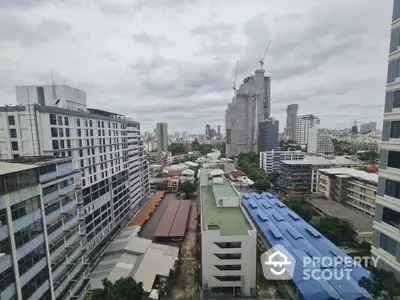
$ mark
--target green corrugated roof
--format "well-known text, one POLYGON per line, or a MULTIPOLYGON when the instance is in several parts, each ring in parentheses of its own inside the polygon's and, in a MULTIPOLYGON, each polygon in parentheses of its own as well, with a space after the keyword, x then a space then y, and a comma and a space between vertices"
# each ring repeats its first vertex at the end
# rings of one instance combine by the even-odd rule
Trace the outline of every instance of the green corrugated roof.
POLYGON ((225 184, 214 184, 213 187, 214 192, 217 197, 234 197, 238 196, 231 184, 228 182, 223 183, 225 184))

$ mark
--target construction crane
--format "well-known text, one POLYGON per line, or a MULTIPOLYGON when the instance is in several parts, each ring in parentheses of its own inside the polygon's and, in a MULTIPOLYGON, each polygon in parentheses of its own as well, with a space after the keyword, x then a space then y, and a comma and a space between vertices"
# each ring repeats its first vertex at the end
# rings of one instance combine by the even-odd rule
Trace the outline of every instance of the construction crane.
POLYGON ((261 70, 263 70, 264 61, 268 50, 270 46, 271 42, 271 38, 268 43, 263 56, 260 55, 260 57, 259 62, 261 66, 261 70))
POLYGON ((235 76, 233 82, 233 87, 232 87, 234 91, 234 97, 236 93, 236 84, 238 73, 239 64, 239 60, 238 59, 236 63, 235 76))

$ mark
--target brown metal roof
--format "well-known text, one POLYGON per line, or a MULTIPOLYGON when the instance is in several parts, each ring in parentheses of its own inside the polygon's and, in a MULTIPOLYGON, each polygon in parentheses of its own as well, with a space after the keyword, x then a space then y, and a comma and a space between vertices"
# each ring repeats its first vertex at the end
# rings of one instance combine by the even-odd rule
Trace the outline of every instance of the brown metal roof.
POLYGON ((171 200, 166 210, 158 224, 153 234, 154 237, 179 237, 184 236, 191 204, 191 200, 171 200))
POLYGON ((147 202, 146 204, 134 218, 129 224, 128 226, 135 226, 137 225, 142 226, 146 220, 149 216, 149 215, 156 205, 160 200, 165 193, 165 191, 158 191, 153 195, 152 199, 147 202))
POLYGON ((165 237, 169 236, 169 234, 171 227, 173 223, 178 210, 180 204, 180 200, 171 200, 169 204, 162 217, 158 223, 156 228, 153 234, 153 236, 158 237, 165 237))
POLYGON ((190 209, 191 205, 191 201, 189 200, 182 200, 175 218, 174 222, 171 227, 169 234, 170 237, 181 237, 185 235, 185 232, 189 214, 190 209))

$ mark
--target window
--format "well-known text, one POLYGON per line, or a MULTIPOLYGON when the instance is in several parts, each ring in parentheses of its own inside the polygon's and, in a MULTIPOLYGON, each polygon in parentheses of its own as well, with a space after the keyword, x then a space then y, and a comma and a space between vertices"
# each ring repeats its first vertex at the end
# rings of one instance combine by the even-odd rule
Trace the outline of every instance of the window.
POLYGON ((58 129, 53 127, 51 129, 51 136, 54 137, 58 137, 58 129))
POLYGON ((390 134, 390 138, 400 138, 400 121, 392 121, 391 123, 390 134))
POLYGON ((396 168, 400 169, 400 152, 396 151, 389 151, 388 158, 388 167, 396 168))
POLYGON ((101 121, 97 121, 98 128, 100 128, 101 127, 100 122, 101 121))
POLYGON ((68 117, 64 117, 64 124, 65 126, 69 126, 69 121, 68 117))
MULTIPOLYGON (((393 108, 400 108, 400 89, 399 91, 395 91, 394 94, 393 108)), ((399 40, 400 42, 400 39, 399 40)))
POLYGON ((15 233, 15 239, 16 247, 19 248, 43 232, 42 221, 43 220, 39 220, 35 222, 34 222, 15 233))
POLYGON ((90 129, 90 136, 93 136, 93 129, 90 129))
POLYGON ((8 116, 8 121, 9 125, 15 125, 15 117, 13 116, 8 116))
POLYGON ((60 202, 56 202, 56 203, 49 205, 45 207, 45 215, 49 215, 51 213, 56 211, 60 209, 60 202))
POLYGON ((72 151, 68 151, 68 153, 67 151, 68 157, 72 157, 72 151))
POLYGON ((77 123, 77 126, 80 127, 81 125, 80 119, 78 118, 76 119, 77 123))
POLYGON ((391 197, 393 197, 399 199, 400 199, 400 184, 399 182, 388 179, 386 179, 385 194, 391 197))
POLYGON ((11 267, 0 273, 0 290, 4 291, 7 287, 15 281, 13 267, 11 267))
POLYGON ((54 185, 51 185, 47 187, 43 188, 43 196, 45 196, 56 191, 58 191, 58 189, 57 184, 52 184, 54 185))
POLYGON ((67 148, 71 148, 71 141, 69 140, 66 141, 67 144, 67 148))
POLYGON ((18 265, 20 276, 24 274, 43 258, 45 257, 45 249, 43 243, 42 245, 34 249, 30 253, 26 255, 18 261, 18 265))
POLYGON ((25 299, 29 299, 31 295, 33 295, 48 278, 48 266, 46 265, 42 270, 24 285, 21 290, 22 292, 22 298, 25 299))
POLYGON ((50 124, 53 125, 57 125, 57 120, 56 115, 52 114, 50 114, 50 124))
POLYGON ((52 142, 53 146, 53 150, 59 150, 59 144, 57 140, 53 140, 52 142))
POLYGON ((11 206, 11 211, 12 219, 15 220, 23 217, 39 209, 39 196, 37 196, 11 206))
POLYGON ((64 140, 60 140, 60 147, 61 149, 65 149, 65 144, 64 140))
POLYGON ((65 129, 66 137, 70 137, 70 129, 67 128, 65 129))
POLYGON ((92 127, 92 120, 89 120, 89 127, 92 127))
POLYGON ((81 147, 82 147, 82 141, 80 138, 78 141, 78 146, 81 147))
POLYGON ((18 151, 19 147, 18 149, 18 142, 11 142, 12 150, 14 151, 18 151))
POLYGON ((80 137, 81 137, 81 129, 77 129, 77 136, 80 137))
POLYGON ((383 207, 383 210, 382 221, 386 223, 399 229, 400 229, 400 213, 391 209, 387 208, 388 207, 383 207))
POLYGON ((85 127, 88 127, 88 121, 89 120, 85 119, 85 127))
POLYGON ((57 116, 57 124, 59 125, 63 125, 62 118, 61 116, 57 116))
POLYGON ((16 129, 10 129, 10 137, 12 138, 16 138, 17 137, 17 133, 16 129))
POLYGON ((380 238, 380 242, 379 247, 389 253, 394 256, 396 256, 397 244, 397 242, 391 238, 381 233, 380 238))
POLYGON ((64 137, 64 133, 63 128, 59 128, 59 137, 64 137))

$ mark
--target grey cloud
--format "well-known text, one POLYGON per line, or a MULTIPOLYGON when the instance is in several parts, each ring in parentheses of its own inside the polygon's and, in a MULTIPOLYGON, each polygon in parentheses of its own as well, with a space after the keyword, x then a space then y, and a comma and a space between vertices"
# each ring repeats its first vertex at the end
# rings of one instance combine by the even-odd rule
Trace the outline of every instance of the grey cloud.
POLYGON ((13 42, 24 46, 28 46, 40 44, 61 38, 66 38, 70 28, 67 24, 56 20, 42 20, 38 25, 29 24, 14 15, 4 15, 0 19, 0 42, 13 42))
POLYGON ((174 44, 176 43, 163 37, 161 36, 153 36, 143 31, 139 33, 133 35, 133 40, 138 43, 147 46, 154 48, 172 46, 176 45, 174 44))
POLYGON ((210 36, 216 38, 229 38, 229 36, 235 32, 236 28, 236 26, 232 24, 226 23, 213 23, 215 24, 200 25, 192 29, 190 33, 195 36, 198 35, 203 35, 210 36))
POLYGON ((138 74, 143 75, 148 75, 152 73, 157 71, 157 70, 166 66, 169 64, 168 60, 167 60, 163 57, 159 55, 155 55, 149 60, 140 60, 133 63, 128 67, 132 70, 137 71, 138 74))

